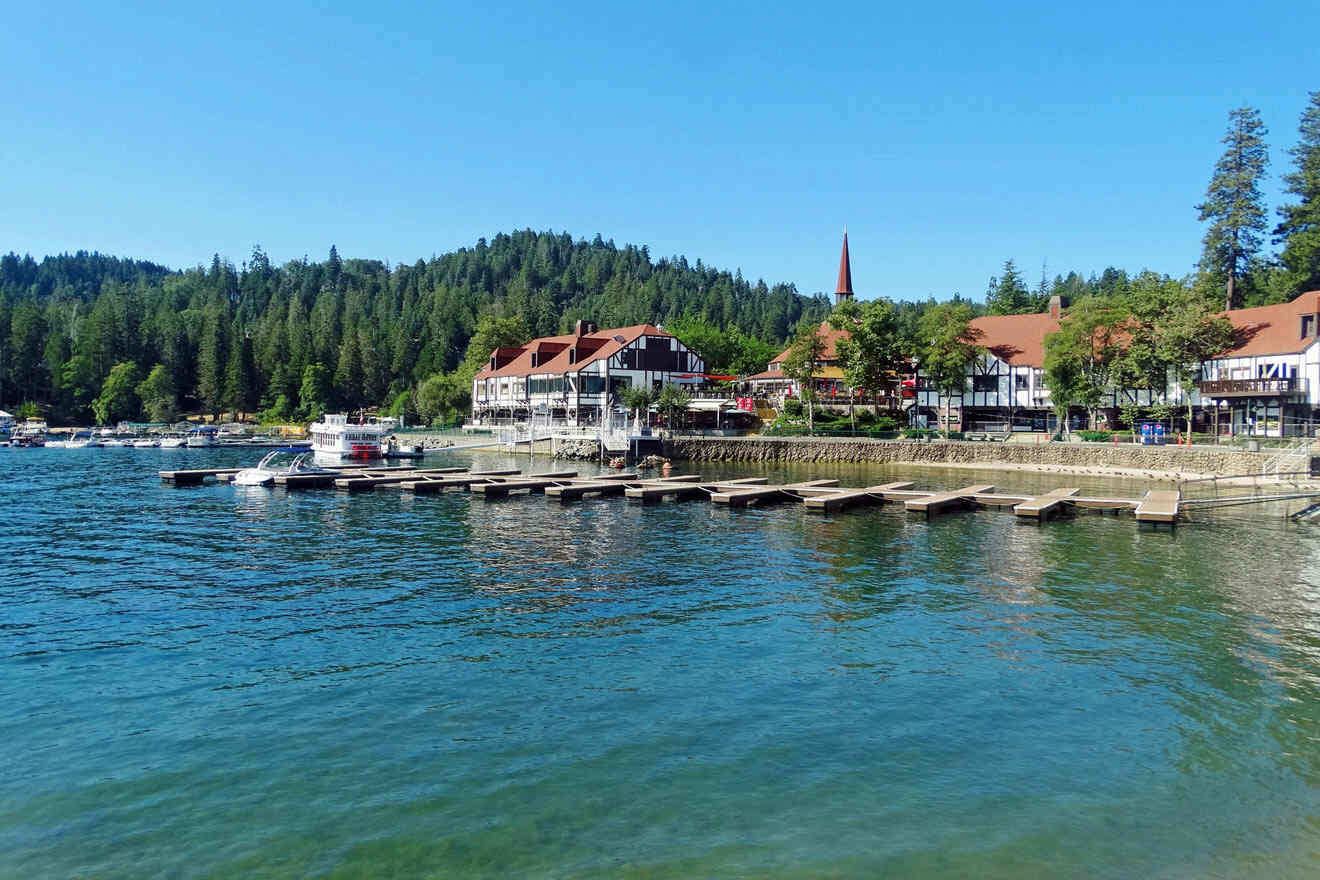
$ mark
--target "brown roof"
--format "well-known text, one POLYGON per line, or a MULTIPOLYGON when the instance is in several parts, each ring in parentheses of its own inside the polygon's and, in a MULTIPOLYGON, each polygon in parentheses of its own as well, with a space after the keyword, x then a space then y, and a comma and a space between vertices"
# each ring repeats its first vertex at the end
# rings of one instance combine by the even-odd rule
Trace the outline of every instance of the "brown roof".
POLYGON ((846 228, 843 235, 843 242, 836 293, 849 296, 853 295, 847 233, 846 228))
MULTIPOLYGON (((837 360, 838 356, 836 351, 835 344, 839 339, 848 338, 850 334, 845 330, 836 330, 826 321, 821 324, 817 331, 824 342, 824 350, 821 357, 821 361, 832 361, 837 360)), ((773 358, 770 363, 782 363, 787 357, 792 346, 773 358)))
POLYGON ((986 349, 1001 360, 1011 365, 1039 367, 1043 365, 1043 344, 1045 336, 1059 329, 1059 320, 1053 318, 1047 313, 985 316, 972 319, 971 326, 976 333, 974 343, 986 349))
POLYGON ((1305 339, 1301 337, 1300 315, 1320 313, 1320 291, 1312 291, 1300 295, 1290 302, 1276 305, 1234 310, 1226 313, 1236 332, 1237 344, 1222 357, 1235 357, 1302 352, 1315 342, 1315 336, 1305 339))
POLYGON ((508 351, 518 353, 494 371, 488 364, 475 375, 476 379, 503 376, 523 377, 535 374, 553 374, 579 371, 585 366, 601 359, 609 357, 643 335, 673 337, 649 323, 621 328, 599 330, 579 337, 573 334, 538 338, 512 350, 498 349, 492 352, 492 356, 508 351), (532 354, 539 351, 548 356, 539 363, 532 366, 532 354), (575 347, 579 350, 576 362, 569 363, 570 350, 575 347))

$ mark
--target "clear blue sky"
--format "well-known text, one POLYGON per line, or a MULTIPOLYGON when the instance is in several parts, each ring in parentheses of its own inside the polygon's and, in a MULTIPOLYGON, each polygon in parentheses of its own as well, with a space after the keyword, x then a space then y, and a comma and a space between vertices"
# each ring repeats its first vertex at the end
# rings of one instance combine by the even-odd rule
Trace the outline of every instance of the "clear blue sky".
POLYGON ((1233 106, 1258 106, 1272 133, 1271 207, 1308 91, 1320 89, 1320 4, 1215 2, 804 4, 791 11, 760 3, 574 4, 174 3, 19 4, 7 9, 0 37, 0 249, 41 255, 82 248, 183 266, 208 262, 215 251, 239 264, 259 242, 275 262, 328 252, 407 263, 516 228, 551 229, 649 246, 653 256, 679 254, 809 292, 833 290, 841 228, 849 226, 856 289, 864 297, 983 296, 987 280, 1011 256, 1034 284, 1045 261, 1049 273, 1151 268, 1180 276, 1198 260, 1203 227, 1195 218, 1233 106))

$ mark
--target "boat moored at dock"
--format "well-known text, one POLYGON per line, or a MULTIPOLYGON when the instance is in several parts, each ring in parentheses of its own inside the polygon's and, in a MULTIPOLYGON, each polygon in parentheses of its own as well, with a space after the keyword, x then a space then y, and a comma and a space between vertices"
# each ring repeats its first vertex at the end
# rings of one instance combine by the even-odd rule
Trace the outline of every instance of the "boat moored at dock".
POLYGON ((390 427, 376 420, 351 423, 346 414, 325 414, 321 421, 312 423, 309 429, 312 450, 318 457, 336 459, 348 458, 359 459, 373 459, 382 457, 382 440, 390 427))

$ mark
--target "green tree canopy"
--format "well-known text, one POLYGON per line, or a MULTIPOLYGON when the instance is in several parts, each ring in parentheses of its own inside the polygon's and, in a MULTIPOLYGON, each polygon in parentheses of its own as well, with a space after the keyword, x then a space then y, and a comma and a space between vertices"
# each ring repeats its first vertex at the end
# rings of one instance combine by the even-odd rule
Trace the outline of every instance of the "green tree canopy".
MULTIPOLYGON (((861 303, 848 301, 837 306, 828 321, 833 328, 847 331, 848 336, 836 339, 835 351, 848 388, 874 397, 895 386, 906 353, 901 335, 897 311, 890 300, 879 298, 861 303)), ((849 394, 851 416, 853 395, 849 394)))
POLYGON ((1228 130, 1222 142, 1226 148, 1215 166, 1204 202, 1197 206, 1199 220, 1211 222, 1204 236, 1201 267, 1214 281, 1224 285, 1226 309, 1237 307, 1236 284, 1250 268, 1259 251, 1266 228, 1266 212, 1260 187, 1270 158, 1264 137, 1268 133, 1256 108, 1242 107, 1230 111, 1228 130))
POLYGON ((1320 91, 1313 91, 1300 119, 1298 143, 1288 150, 1293 160, 1293 170, 1283 176, 1285 191, 1298 199, 1279 208, 1280 221, 1274 232, 1276 242, 1284 246, 1279 258, 1287 272, 1287 293, 1291 296, 1320 288, 1320 91))
POLYGON ((172 422, 177 414, 178 400, 172 376, 163 364, 155 364, 145 379, 134 389, 151 420, 157 422, 172 422))
POLYGON ((820 369, 827 344, 818 324, 803 322, 799 327, 781 367, 784 374, 798 383, 802 398, 807 408, 809 431, 814 430, 814 403, 816 395, 814 381, 815 375, 820 369))
POLYGON ((114 424, 121 420, 136 418, 140 411, 141 405, 136 390, 141 378, 138 366, 132 362, 123 362, 113 366, 101 390, 92 407, 97 423, 101 425, 114 424))
MULTIPOLYGON (((919 366, 923 374, 928 378, 947 401, 956 393, 960 393, 966 388, 968 370, 984 351, 975 341, 978 335, 971 325, 974 313, 969 304, 958 302, 937 305, 922 316, 919 327, 922 342, 919 352, 919 366)), ((944 418, 946 434, 948 429, 948 405, 946 404, 944 418)))
POLYGON ((1059 330, 1046 336, 1044 342, 1044 378, 1061 423, 1066 425, 1067 408, 1071 405, 1080 405, 1088 409, 1089 425, 1094 429, 1098 410, 1105 394, 1111 387, 1111 380, 1122 349, 1122 333, 1130 315, 1124 305, 1108 299, 1090 298, 1073 305, 1060 324, 1059 330))

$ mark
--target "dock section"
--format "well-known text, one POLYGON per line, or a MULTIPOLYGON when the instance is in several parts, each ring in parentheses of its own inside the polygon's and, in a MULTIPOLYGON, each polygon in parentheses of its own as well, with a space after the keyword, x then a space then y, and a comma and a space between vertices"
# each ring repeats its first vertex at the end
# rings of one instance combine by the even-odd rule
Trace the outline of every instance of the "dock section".
POLYGON ((1178 490, 1149 490, 1136 507, 1136 518, 1139 523, 1164 524, 1173 524, 1178 519, 1181 494, 1178 490))
POLYGON ((977 495, 993 493, 994 485, 984 485, 971 485, 952 491, 932 494, 923 498, 912 498, 904 502, 905 509, 910 512, 922 514, 928 518, 932 515, 953 508, 966 506, 974 501, 977 495))
POLYGON ((1034 497, 1026 501, 1018 503, 1013 506, 1014 513, 1020 518, 1032 518, 1038 521, 1045 521, 1059 512, 1066 499, 1076 496, 1081 489, 1075 488, 1058 488, 1043 495, 1034 497))

